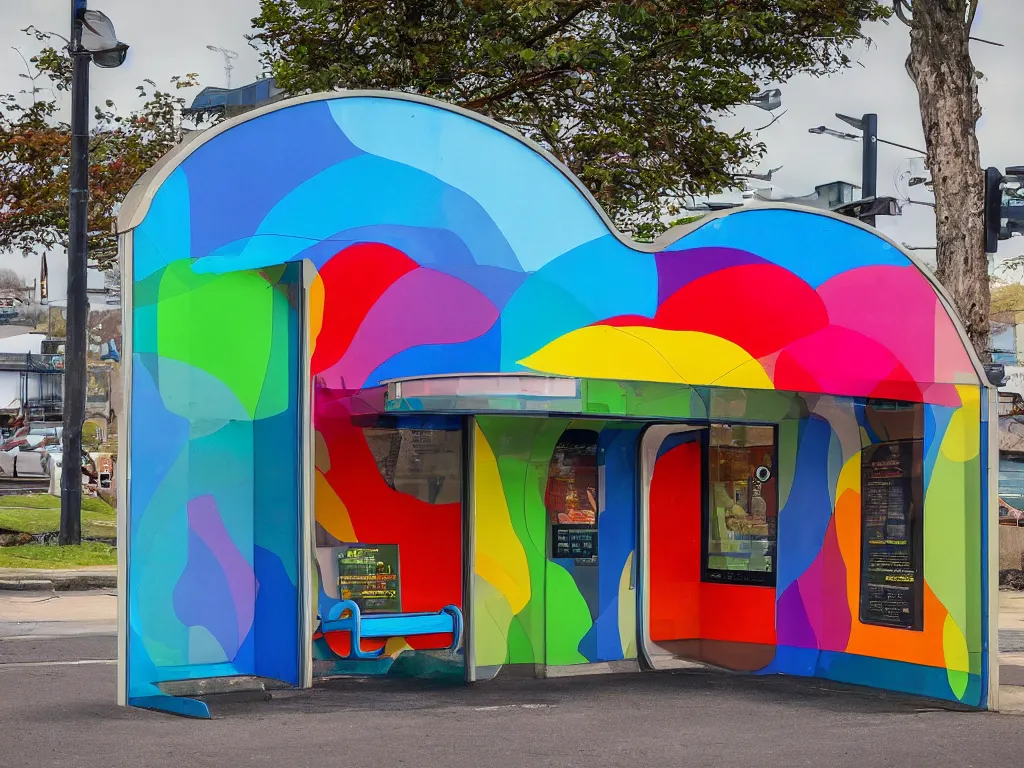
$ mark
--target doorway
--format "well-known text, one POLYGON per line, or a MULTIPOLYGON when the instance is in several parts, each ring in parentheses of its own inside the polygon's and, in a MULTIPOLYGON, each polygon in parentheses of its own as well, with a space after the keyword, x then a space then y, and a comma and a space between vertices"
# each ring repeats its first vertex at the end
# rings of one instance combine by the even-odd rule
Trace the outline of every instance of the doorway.
POLYGON ((639 634, 642 658, 651 669, 667 669, 698 662, 740 671, 761 670, 775 654, 775 591, 778 494, 775 478, 777 433, 773 426, 712 424, 706 425, 655 425, 647 429, 641 441, 640 466, 640 599, 639 634))
POLYGON ((641 442, 641 487, 640 550, 642 557, 640 576, 640 643, 643 660, 654 670, 678 667, 680 660, 694 655, 686 646, 699 638, 699 610, 701 527, 703 504, 707 433, 707 427, 670 425, 654 425, 646 431, 641 442))

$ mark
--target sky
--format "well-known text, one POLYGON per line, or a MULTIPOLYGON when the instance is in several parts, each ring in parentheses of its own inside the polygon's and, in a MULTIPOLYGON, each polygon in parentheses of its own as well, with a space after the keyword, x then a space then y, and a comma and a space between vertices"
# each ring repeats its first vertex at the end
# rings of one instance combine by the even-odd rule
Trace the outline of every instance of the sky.
MULTIPOLYGON (((832 115, 835 111, 857 116, 867 112, 878 113, 880 138, 923 149, 923 138, 915 89, 903 66, 909 51, 909 32, 897 21, 887 24, 869 24, 864 30, 873 42, 870 46, 858 45, 851 54, 859 63, 839 74, 824 79, 800 76, 782 85, 784 117, 758 136, 768 147, 760 170, 783 166, 772 180, 780 190, 792 195, 810 194, 816 185, 838 180, 860 183, 860 144, 811 134, 806 129, 821 125, 852 131, 832 115)), ((91 6, 108 14, 114 22, 120 39, 132 46, 125 66, 115 70, 92 69, 92 100, 112 99, 125 110, 138 102, 134 87, 147 77, 162 85, 173 75, 196 72, 204 85, 225 85, 224 57, 206 49, 207 44, 237 51, 231 83, 236 86, 256 79, 261 71, 257 55, 244 38, 259 7, 259 0, 174 0, 174 14, 165 21, 159 17, 163 4, 152 0, 95 0, 91 6)), ((979 89, 984 114, 978 126, 983 166, 1024 165, 1024 143, 1020 139, 1024 118, 1024 0, 983 0, 973 35, 1005 44, 1003 48, 973 42, 972 51, 976 66, 986 76, 979 89)), ((27 57, 35 52, 36 43, 18 30, 30 25, 68 35, 70 0, 0 0, 0 93, 24 88, 24 66, 16 48, 27 57)), ((900 217, 879 217, 878 228, 898 241, 917 247, 934 245, 934 216, 931 207, 908 205, 900 217)), ((879 145, 879 195, 903 196, 894 183, 894 175, 909 168, 907 151, 879 145)), ((754 107, 739 107, 734 115, 719 121, 724 128, 759 127, 769 121, 766 113, 754 107)), ((38 260, 0 253, 0 266, 13 266, 28 277, 36 272, 38 260)), ((1001 243, 999 259, 1024 254, 1024 237, 1001 243)), ((49 264, 54 293, 62 292, 62 268, 52 256, 49 264)), ((932 201, 923 187, 914 187, 913 198, 932 201)), ((918 251, 926 261, 934 261, 933 251, 918 251)))

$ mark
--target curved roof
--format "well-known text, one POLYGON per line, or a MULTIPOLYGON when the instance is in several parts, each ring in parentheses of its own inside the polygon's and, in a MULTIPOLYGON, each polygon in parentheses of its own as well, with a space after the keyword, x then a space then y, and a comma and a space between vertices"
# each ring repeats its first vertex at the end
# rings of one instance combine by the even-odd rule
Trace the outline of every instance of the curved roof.
POLYGON ((956 384, 986 384, 983 371, 941 289, 909 252, 859 222, 797 207, 769 206, 736 209, 666 233, 653 244, 637 244, 620 233, 576 178, 537 145, 485 118, 438 102, 396 93, 345 92, 279 102, 198 135, 146 175, 122 206, 121 229, 134 230, 132 279, 153 280, 174 261, 190 260, 192 272, 217 275, 307 259, 319 270, 313 294, 313 326, 320 328, 313 368, 330 386, 367 387, 386 379, 434 374, 526 371, 580 377, 776 389, 957 404, 956 384))

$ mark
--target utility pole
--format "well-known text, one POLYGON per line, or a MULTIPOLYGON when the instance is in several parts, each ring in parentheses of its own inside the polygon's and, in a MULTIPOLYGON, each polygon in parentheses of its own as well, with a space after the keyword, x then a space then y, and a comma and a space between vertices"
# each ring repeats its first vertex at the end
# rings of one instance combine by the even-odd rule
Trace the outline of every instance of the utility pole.
POLYGON ((878 138, 877 134, 878 118, 876 113, 864 114, 862 118, 863 130, 862 175, 863 198, 877 197, 878 138))
POLYGON ((76 545, 81 543, 82 475, 81 469, 82 435, 85 411, 87 322, 88 318, 87 273, 88 243, 89 87, 90 54, 82 48, 82 20, 87 7, 87 0, 71 0, 71 33, 69 48, 72 61, 72 99, 70 165, 70 192, 66 330, 64 379, 61 498, 59 545, 76 545))
MULTIPOLYGON (((864 199, 877 197, 878 136, 877 131, 878 118, 876 113, 863 114, 861 121, 862 127, 862 195, 864 199)), ((876 216, 867 216, 862 220, 873 228, 876 224, 876 216)))

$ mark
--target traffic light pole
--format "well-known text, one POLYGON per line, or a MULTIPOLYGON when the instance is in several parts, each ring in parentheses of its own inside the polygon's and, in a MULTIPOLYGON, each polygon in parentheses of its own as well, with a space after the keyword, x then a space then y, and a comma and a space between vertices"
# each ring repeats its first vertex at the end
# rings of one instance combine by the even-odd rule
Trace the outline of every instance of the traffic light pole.
POLYGON ((88 225, 89 103, 89 77, 90 55, 81 48, 80 14, 86 10, 86 0, 71 0, 72 24, 69 48, 72 60, 72 93, 67 304, 64 379, 61 496, 61 509, 59 545, 76 545, 81 543, 82 475, 81 466, 83 422, 85 417, 86 359, 88 307, 87 288, 88 225))

